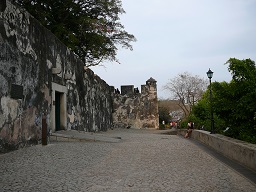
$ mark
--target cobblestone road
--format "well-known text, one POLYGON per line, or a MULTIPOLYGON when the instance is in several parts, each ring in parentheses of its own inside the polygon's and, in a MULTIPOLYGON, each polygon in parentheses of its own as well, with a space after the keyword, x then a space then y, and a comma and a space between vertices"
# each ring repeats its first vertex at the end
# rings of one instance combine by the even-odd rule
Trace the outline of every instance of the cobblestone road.
POLYGON ((199 148, 199 147, 189 140, 175 135, 170 135, 156 134, 156 131, 149 130, 121 129, 110 130, 103 134, 110 137, 122 137, 121 142, 116 143, 94 142, 54 142, 45 146, 39 145, 22 149, 5 154, 0 154, 0 191, 84 191, 93 192, 98 191, 121 192, 140 191, 144 192, 157 191, 195 191, 242 192, 240 191, 252 192, 256 192, 256 186, 244 177, 229 167, 199 148))

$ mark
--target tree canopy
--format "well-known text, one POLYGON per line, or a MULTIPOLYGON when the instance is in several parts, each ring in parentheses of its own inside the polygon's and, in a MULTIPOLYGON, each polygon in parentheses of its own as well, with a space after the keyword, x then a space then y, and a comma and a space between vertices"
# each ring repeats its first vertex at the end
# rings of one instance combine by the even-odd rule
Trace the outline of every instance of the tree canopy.
MULTIPOLYGON (((256 143, 256 117, 255 119, 256 111, 256 88, 256 69, 255 62, 249 59, 242 60, 231 58, 225 63, 228 65, 228 69, 231 73, 232 79, 229 83, 225 82, 212 82, 213 106, 215 127, 219 133, 223 131, 225 135, 229 136, 249 142, 256 143)), ((193 115, 197 117, 197 121, 205 125, 210 125, 209 94, 209 87, 202 98, 194 107, 192 111, 193 115)))
POLYGON ((68 47, 78 55, 82 59, 86 66, 92 66, 100 64, 101 61, 106 60, 119 62, 116 56, 117 52, 118 46, 132 50, 131 42, 136 41, 135 37, 124 30, 124 26, 120 22, 120 15, 126 13, 122 7, 121 0, 43 0, 12 0, 24 8, 55 35, 68 47))

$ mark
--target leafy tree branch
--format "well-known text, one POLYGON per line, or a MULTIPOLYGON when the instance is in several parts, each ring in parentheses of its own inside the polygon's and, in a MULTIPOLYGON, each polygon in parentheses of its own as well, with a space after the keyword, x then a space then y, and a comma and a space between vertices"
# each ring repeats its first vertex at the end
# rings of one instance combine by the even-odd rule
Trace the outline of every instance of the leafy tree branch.
POLYGON ((124 8, 123 10, 121 0, 43 0, 12 0, 24 8, 55 35, 68 47, 78 55, 87 67, 98 65, 104 60, 114 61, 119 63, 117 57, 118 46, 132 50, 131 42, 135 42, 137 38, 125 31, 124 27, 120 22, 120 15, 125 13, 124 8))

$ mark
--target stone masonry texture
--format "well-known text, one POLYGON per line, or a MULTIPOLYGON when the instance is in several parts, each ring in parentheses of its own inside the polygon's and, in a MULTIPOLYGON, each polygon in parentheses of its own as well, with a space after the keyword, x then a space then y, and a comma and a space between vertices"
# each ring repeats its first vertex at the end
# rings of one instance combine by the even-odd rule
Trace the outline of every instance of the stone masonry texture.
POLYGON ((42 137, 42 117, 46 115, 47 128, 48 132, 53 132, 61 130, 75 130, 91 132, 105 131, 113 126, 113 119, 118 123, 124 124, 131 123, 136 127, 158 128, 158 112, 156 86, 156 82, 152 77, 145 88, 149 91, 143 93, 140 97, 136 98, 124 96, 121 102, 114 96, 113 87, 110 86, 90 69, 84 66, 80 59, 55 37, 50 31, 45 28, 27 12, 11 3, 11 0, 1 0, 0 3, 0 153, 21 148, 30 145, 39 143, 42 137), (124 98, 128 100, 123 103, 124 98))
POLYGON ((41 25, 30 15, 24 10, 15 6, 8 0, 1 0, 0 3, 0 92, 0 152, 5 152, 6 150, 15 149, 32 144, 37 144, 41 137, 42 127, 41 123, 43 114, 47 117, 48 130, 57 131, 57 125, 59 129, 72 129, 90 131, 105 131, 107 127, 111 127, 112 121, 112 100, 110 86, 103 80, 93 73, 93 71, 85 67, 83 63, 64 45, 49 31, 41 25), (58 119, 56 115, 57 108, 60 108, 58 114, 60 119, 58 126, 56 123, 58 119))
POLYGON ((168 135, 158 134, 159 130, 139 129, 116 129, 103 133, 107 137, 121 137, 123 141, 116 143, 92 142, 53 142, 46 146, 38 145, 14 151, 4 154, 0 154, 0 192, 15 191, 33 192, 36 191, 73 191, 99 192, 103 191, 114 192, 171 192, 175 191, 184 192, 190 191, 227 192, 252 192, 256 191, 256 186, 240 174, 199 148, 188 139, 185 139, 176 135, 168 135))
POLYGON ((113 102, 113 121, 114 127, 126 127, 128 126, 138 128, 159 128, 158 100, 157 95, 157 89, 156 80, 151 77, 151 78, 146 81, 146 85, 141 85, 141 93, 134 92, 134 86, 121 86, 121 94, 115 94, 113 102))

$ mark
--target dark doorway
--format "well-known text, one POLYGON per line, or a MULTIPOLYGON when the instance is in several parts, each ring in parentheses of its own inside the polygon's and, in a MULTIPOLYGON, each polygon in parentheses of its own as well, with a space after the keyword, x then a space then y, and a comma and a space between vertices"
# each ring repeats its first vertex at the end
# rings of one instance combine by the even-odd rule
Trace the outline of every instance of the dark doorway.
POLYGON ((55 92, 55 125, 56 131, 59 131, 61 129, 60 126, 60 103, 61 93, 57 92, 55 92))

